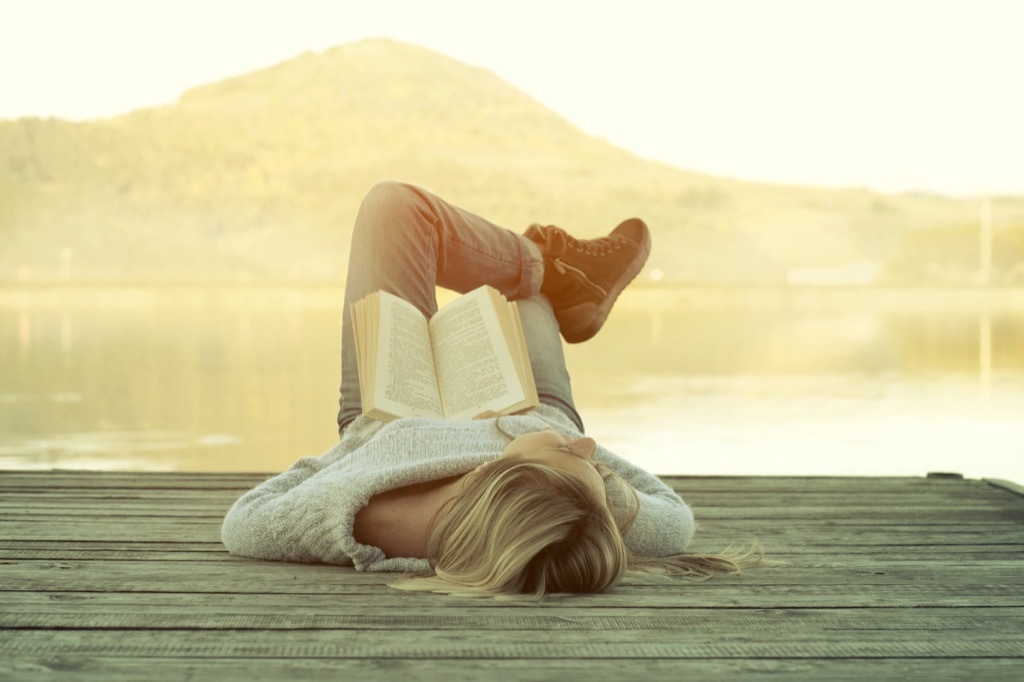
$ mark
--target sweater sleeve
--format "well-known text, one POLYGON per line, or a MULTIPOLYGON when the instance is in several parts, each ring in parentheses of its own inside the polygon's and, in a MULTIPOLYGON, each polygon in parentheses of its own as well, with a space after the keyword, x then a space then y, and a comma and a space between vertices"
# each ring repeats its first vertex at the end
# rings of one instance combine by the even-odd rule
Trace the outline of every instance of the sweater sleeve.
POLYGON ((320 457, 304 457, 293 464, 291 468, 243 495, 228 512, 222 526, 222 543, 234 554, 269 560, 329 563, 376 571, 424 571, 430 567, 424 559, 412 557, 387 558, 379 547, 361 543, 353 535, 355 516, 375 493, 428 480, 437 480, 467 471, 490 458, 479 452, 479 433, 485 425, 473 423, 454 430, 449 424, 417 419, 396 420, 385 426, 377 422, 359 430, 358 418, 334 448, 320 457))
MULTIPOLYGON (((343 535, 338 533, 345 524, 343 504, 327 504, 324 498, 328 491, 323 488, 324 478, 333 478, 336 486, 341 483, 335 477, 319 475, 332 466, 324 461, 330 459, 331 452, 323 457, 305 457, 298 460, 286 471, 266 481, 239 498, 226 515, 221 530, 222 542, 231 553, 261 559, 300 562, 322 562, 351 565, 351 558, 341 550, 343 535)), ((338 489, 339 503, 343 492, 338 489)))
POLYGON ((595 461, 599 461, 614 470, 636 491, 639 502, 639 507, 633 523, 622 536, 627 546, 635 555, 647 557, 660 557, 684 553, 696 530, 692 510, 672 489, 655 475, 601 448, 595 456, 595 461))

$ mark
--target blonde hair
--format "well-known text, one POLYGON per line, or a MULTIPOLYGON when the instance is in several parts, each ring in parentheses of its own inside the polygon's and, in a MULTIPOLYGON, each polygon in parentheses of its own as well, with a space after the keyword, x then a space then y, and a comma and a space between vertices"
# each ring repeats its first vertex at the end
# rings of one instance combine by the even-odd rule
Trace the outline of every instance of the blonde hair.
MULTIPOLYGON (((498 459, 479 468, 468 480, 462 492, 439 511, 432 521, 426 554, 435 575, 409 578, 390 585, 398 589, 468 596, 511 596, 538 599, 550 593, 599 593, 619 583, 627 572, 709 579, 717 572, 734 573, 762 563, 763 551, 756 543, 747 551, 715 554, 684 554, 662 557, 637 557, 628 550, 623 538, 639 512, 639 494, 620 476, 599 464, 595 465, 605 482, 606 500, 595 499, 591 489, 577 477, 541 463, 498 459)), ((513 438, 495 421, 496 428, 509 439, 513 438)))
POLYGON ((427 551, 435 576, 409 579, 392 585, 400 589, 470 595, 516 595, 539 598, 549 593, 598 593, 619 582, 626 571, 630 556, 610 510, 576 476, 542 464, 498 459, 479 470, 468 481, 462 493, 441 510, 432 525, 427 551))

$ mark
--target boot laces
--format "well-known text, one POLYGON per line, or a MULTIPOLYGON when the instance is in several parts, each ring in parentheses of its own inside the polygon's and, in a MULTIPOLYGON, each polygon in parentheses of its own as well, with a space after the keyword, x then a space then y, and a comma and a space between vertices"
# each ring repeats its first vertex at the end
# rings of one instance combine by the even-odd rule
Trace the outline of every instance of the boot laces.
MULTIPOLYGON (((564 272, 564 267, 559 259, 570 249, 588 256, 602 257, 622 248, 622 238, 608 236, 591 240, 580 240, 568 234, 564 229, 554 226, 548 226, 542 229, 544 239, 543 252, 552 259, 559 272, 564 272)), ((540 229, 540 225, 535 224, 540 229)))

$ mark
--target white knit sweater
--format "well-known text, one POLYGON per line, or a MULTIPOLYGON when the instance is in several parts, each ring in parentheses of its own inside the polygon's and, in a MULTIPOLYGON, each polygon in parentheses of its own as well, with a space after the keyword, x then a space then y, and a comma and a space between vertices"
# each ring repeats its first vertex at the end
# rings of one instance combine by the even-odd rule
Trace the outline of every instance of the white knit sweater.
MULTIPOLYGON (((227 513, 222 529, 222 541, 231 553, 262 559, 303 562, 319 562, 354 566, 357 570, 424 572, 431 570, 425 558, 386 558, 381 549, 357 542, 353 536, 355 514, 377 493, 414 483, 445 478, 466 472, 497 457, 509 443, 490 420, 452 422, 418 418, 401 419, 387 424, 361 416, 349 425, 339 443, 320 457, 303 457, 288 470, 243 495, 227 513)), ((599 446, 593 458, 622 476, 639 494, 640 508, 635 521, 623 538, 637 556, 665 556, 683 552, 694 534, 692 510, 661 480, 599 446)), ((552 428, 572 439, 581 435, 563 413, 553 407, 542 405, 526 414, 501 418, 501 427, 515 436, 552 428)))

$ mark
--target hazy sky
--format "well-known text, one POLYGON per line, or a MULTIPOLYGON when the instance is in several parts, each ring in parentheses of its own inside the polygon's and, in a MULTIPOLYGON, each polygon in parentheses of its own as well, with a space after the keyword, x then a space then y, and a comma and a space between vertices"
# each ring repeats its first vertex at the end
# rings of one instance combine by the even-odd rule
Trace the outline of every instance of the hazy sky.
POLYGON ((185 89, 281 62, 303 52, 372 37, 389 37, 424 46, 492 71, 585 130, 639 154, 690 169, 750 179, 820 185, 861 185, 886 190, 925 189, 956 194, 1024 191, 1024 0, 510 0, 502 3, 483 0, 247 0, 0 0, 0 117, 45 116, 79 119, 108 116, 175 101, 185 89))

